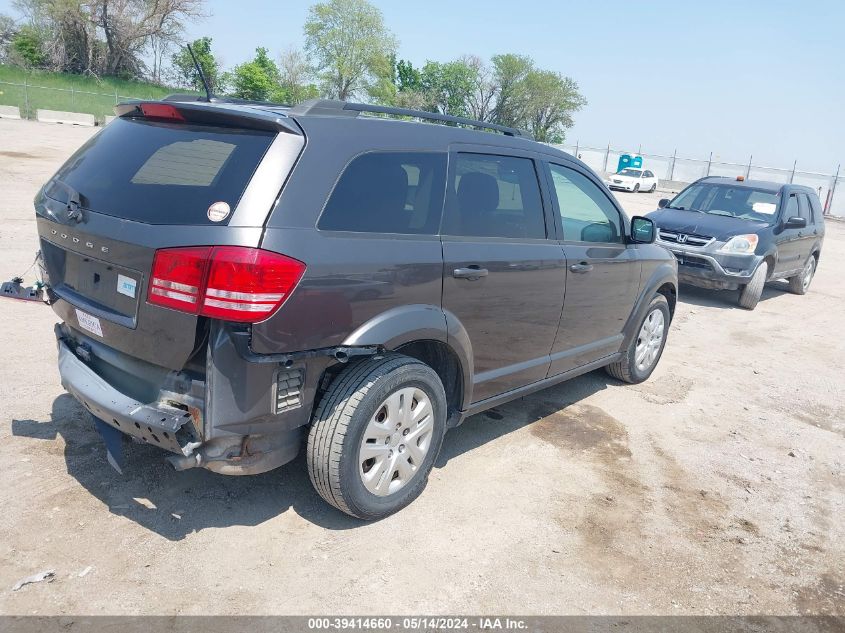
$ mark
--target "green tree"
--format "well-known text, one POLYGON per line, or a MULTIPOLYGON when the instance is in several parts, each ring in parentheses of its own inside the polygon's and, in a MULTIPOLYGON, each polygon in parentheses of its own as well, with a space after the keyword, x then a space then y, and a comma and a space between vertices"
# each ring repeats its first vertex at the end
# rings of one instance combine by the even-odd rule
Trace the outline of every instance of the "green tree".
POLYGON ((551 71, 531 70, 523 81, 524 109, 524 124, 537 141, 549 143, 560 143, 564 142, 565 130, 573 126, 572 115, 586 105, 586 99, 579 93, 577 84, 573 79, 551 71))
POLYGON ((421 86, 430 110, 444 114, 455 116, 469 116, 467 103, 474 84, 475 71, 466 63, 462 60, 456 60, 451 62, 443 63, 429 61, 424 66, 421 72, 421 86))
POLYGON ((25 25, 19 29, 12 40, 11 47, 13 59, 18 59, 20 64, 28 68, 41 68, 45 66, 48 60, 47 56, 44 49, 44 37, 42 32, 36 27, 29 25, 25 25))
POLYGON ((397 46, 396 40, 392 33, 385 27, 381 11, 365 0, 330 0, 311 6, 304 28, 306 43, 305 47, 313 62, 325 96, 345 100, 379 85, 393 75, 390 60, 397 46))
POLYGON ((420 71, 416 69, 410 61, 404 60, 399 60, 396 65, 395 79, 398 92, 414 91, 422 91, 422 76, 420 71))
POLYGON ((280 76, 279 69, 269 56, 266 48, 258 47, 253 60, 239 65, 234 68, 228 77, 232 87, 232 95, 239 98, 261 101, 265 101, 275 97, 280 89, 280 76))
POLYGON ((525 124, 525 90, 524 81, 527 76, 534 68, 534 61, 528 56, 513 54, 503 54, 492 57, 494 83, 497 87, 497 96, 496 105, 493 111, 493 120, 499 124, 514 127, 519 127, 525 124))
MULTIPOLYGON (((220 87, 221 74, 219 64, 212 51, 212 37, 202 37, 192 42, 191 46, 199 64, 213 92, 217 92, 220 87)), ((205 90, 187 47, 183 47, 172 56, 173 76, 179 85, 187 86, 201 92, 205 90)))
POLYGON ((311 80, 313 72, 304 53, 296 48, 290 48, 280 55, 278 67, 279 71, 279 86, 271 96, 271 100, 291 105, 295 105, 305 100, 319 97, 319 89, 311 80))

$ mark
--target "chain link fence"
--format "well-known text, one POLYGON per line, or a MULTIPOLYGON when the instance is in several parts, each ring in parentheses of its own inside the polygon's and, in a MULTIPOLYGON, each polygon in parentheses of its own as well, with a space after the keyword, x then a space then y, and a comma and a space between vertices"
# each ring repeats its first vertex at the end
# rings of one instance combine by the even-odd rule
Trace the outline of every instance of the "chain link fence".
POLYGON ((22 118, 36 119, 36 110, 43 109, 93 114, 99 123, 103 122, 105 116, 114 115, 113 108, 119 102, 132 99, 159 99, 160 95, 146 94, 123 95, 116 92, 95 92, 77 89, 73 87, 67 88, 49 87, 30 84, 27 82, 19 83, 0 81, 0 105, 16 106, 20 109, 22 118))
POLYGON ((577 144, 556 145, 560 149, 578 157, 598 173, 607 174, 615 172, 621 155, 626 154, 643 156, 643 169, 651 170, 666 188, 679 187, 706 176, 725 176, 730 177, 743 176, 747 179, 752 179, 804 185, 813 188, 818 194, 826 213, 845 217, 845 175, 838 171, 830 174, 798 170, 796 162, 791 168, 772 167, 753 164, 753 160, 743 163, 714 160, 712 154, 706 159, 686 158, 675 154, 667 155, 633 152, 615 149, 610 146, 599 148, 577 144))

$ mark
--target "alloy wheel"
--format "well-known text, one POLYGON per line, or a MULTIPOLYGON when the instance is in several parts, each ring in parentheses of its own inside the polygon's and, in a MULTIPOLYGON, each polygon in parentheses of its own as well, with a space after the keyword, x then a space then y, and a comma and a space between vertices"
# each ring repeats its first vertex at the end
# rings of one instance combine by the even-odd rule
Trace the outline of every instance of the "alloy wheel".
POLYGON ((639 371, 647 371, 654 363, 660 350, 665 330, 665 319, 663 313, 660 309, 654 309, 648 315, 644 321, 638 336, 635 352, 635 360, 636 366, 639 371))

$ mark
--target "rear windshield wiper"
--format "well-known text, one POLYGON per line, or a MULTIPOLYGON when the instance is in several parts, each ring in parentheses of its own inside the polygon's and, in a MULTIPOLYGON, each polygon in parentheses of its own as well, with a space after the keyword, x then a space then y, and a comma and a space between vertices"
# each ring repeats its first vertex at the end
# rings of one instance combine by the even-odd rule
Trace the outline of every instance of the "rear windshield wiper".
MULTIPOLYGON (((64 202, 66 206, 66 220, 74 220, 78 222, 82 219, 82 206, 80 193, 68 184, 58 179, 53 179, 49 184, 45 191, 47 196, 54 197, 50 195, 53 188, 57 188, 61 189, 65 192, 66 196, 65 200, 57 200, 60 202, 64 202)), ((59 220, 49 209, 47 209, 50 214, 54 216, 54 219, 59 220)))

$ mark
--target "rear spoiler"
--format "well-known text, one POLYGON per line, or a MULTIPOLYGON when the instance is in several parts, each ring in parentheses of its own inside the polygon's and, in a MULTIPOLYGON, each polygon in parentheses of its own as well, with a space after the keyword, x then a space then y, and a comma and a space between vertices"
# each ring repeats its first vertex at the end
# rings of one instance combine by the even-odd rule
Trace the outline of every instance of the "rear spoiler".
POLYGON ((147 101, 138 100, 119 103, 114 109, 115 114, 122 118, 146 118, 166 121, 191 123, 288 133, 298 135, 303 135, 302 131, 292 120, 280 113, 233 104, 219 104, 203 102, 147 101))

